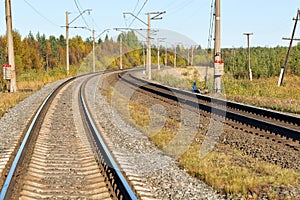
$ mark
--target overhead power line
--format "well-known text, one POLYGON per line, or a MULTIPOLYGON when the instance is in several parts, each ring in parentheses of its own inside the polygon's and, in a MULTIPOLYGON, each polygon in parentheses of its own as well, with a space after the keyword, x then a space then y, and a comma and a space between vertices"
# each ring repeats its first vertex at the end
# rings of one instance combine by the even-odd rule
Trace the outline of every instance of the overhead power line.
MULTIPOLYGON (((78 3, 77 4, 77 0, 74 0, 75 6, 76 4, 77 10, 78 10, 80 14, 82 14, 81 8, 80 10, 78 3)), ((83 15, 81 15, 81 16, 86 26, 86 27, 90 28, 85 19, 83 15)))
MULTIPOLYGON (((142 6, 136 15, 136 16, 140 16, 139 15, 145 6, 147 4, 148 0, 145 0, 144 4, 142 6)), ((133 18, 133 19, 129 25, 128 27, 131 27, 132 23, 134 22, 136 18, 133 18)))
POLYGON ((211 5, 211 11, 210 16, 209 29, 208 44, 208 49, 212 48, 211 47, 211 45, 213 37, 214 25, 213 27, 214 23, 214 0, 212 0, 211 5))
POLYGON ((135 12, 137 7, 139 3, 139 0, 137 0, 137 2, 134 8, 133 13, 135 12))
POLYGON ((29 6, 39 15, 43 18, 50 23, 55 26, 59 27, 61 27, 46 17, 40 12, 31 4, 26 0, 23 1, 29 6))

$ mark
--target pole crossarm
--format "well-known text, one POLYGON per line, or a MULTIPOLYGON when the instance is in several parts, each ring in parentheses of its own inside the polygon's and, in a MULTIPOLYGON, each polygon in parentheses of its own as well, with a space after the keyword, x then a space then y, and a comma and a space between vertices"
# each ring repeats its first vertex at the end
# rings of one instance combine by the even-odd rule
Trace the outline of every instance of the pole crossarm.
POLYGON ((81 26, 74 26, 70 27, 69 25, 69 28, 76 28, 85 29, 91 31, 92 31, 90 28, 81 26))
POLYGON ((71 24, 80 17, 80 16, 86 12, 90 12, 93 10, 91 9, 87 9, 83 11, 76 17, 70 22, 67 24, 70 25, 71 24))
MULTIPOLYGON (((70 24, 71 24, 76 20, 83 14, 86 12, 89 12, 93 9, 86 9, 82 12, 70 22, 68 20, 68 15, 70 14, 67 10, 66 13, 66 26, 64 26, 66 29, 66 71, 68 76, 69 72, 69 32, 70 24)), ((79 28, 88 29, 89 31, 89 28, 85 27, 78 27, 76 26, 71 28, 79 28)), ((92 32, 94 32, 93 30, 92 32)))
POLYGON ((142 20, 137 16, 130 12, 123 12, 124 18, 127 14, 131 15, 137 19, 145 25, 147 26, 147 39, 147 64, 146 71, 148 71, 148 79, 151 80, 151 45, 151 20, 158 20, 163 18, 159 17, 161 15, 167 12, 165 11, 161 12, 148 12, 147 14, 148 18, 148 22, 147 23, 142 20), (156 15, 152 17, 151 16, 151 15, 156 15))
MULTIPOLYGON (((140 35, 145 39, 147 38, 141 33, 138 31, 146 31, 149 29, 137 28, 124 28, 120 27, 122 28, 114 28, 112 29, 116 31, 120 31, 122 32, 127 30, 131 30, 136 32, 140 35)), ((155 33, 159 31, 160 30, 154 29, 149 30, 153 33, 155 33)), ((150 39, 155 39, 151 37, 150 37, 150 39)))
POLYGON ((96 39, 100 37, 100 36, 106 32, 107 32, 111 29, 106 29, 102 31, 99 35, 94 38, 96 39))
POLYGON ((161 15, 166 13, 166 11, 162 11, 164 12, 150 12, 150 14, 155 14, 155 16, 151 17, 151 20, 161 20, 162 18, 163 17, 158 17, 161 15))
POLYGON ((130 12, 123 12, 123 16, 124 15, 128 14, 131 15, 137 19, 145 25, 148 26, 148 24, 132 13, 130 12))
POLYGON ((284 37, 281 39, 286 40, 291 40, 300 41, 300 38, 288 38, 284 37))

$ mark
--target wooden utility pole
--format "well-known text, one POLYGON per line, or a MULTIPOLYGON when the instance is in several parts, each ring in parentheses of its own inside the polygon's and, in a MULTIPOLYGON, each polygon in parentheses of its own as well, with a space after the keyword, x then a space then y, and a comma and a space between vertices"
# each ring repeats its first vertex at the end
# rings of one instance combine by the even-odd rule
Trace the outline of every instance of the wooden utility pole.
POLYGON ((148 23, 145 22, 136 16, 132 13, 128 12, 124 12, 123 14, 129 14, 131 15, 147 26, 147 52, 146 50, 147 55, 146 55, 147 57, 146 62, 147 60, 146 69, 147 73, 148 71, 148 79, 150 80, 152 79, 151 74, 151 34, 150 36, 151 26, 150 21, 153 20, 159 20, 163 18, 158 16, 166 13, 166 11, 163 12, 149 12, 147 13, 148 19, 148 23), (151 15, 156 15, 152 17, 151 16, 151 15))
POLYGON ((176 59, 177 61, 177 53, 176 50, 177 52, 176 48, 177 50, 176 46, 177 47, 175 44, 174 55, 174 68, 178 67, 177 66, 176 59))
POLYGON ((285 39, 290 40, 288 51, 286 56, 284 65, 281 69, 281 70, 278 82, 278 86, 281 86, 283 84, 283 80, 284 76, 287 66, 288 60, 290 53, 290 51, 292 46, 293 40, 298 40, 300 39, 295 39, 294 37, 296 30, 297 23, 299 19, 300 11, 298 8, 296 19, 295 18, 292 20, 295 20, 294 29, 293 27, 292 37, 290 38, 282 38, 285 39))
POLYGON ((159 42, 160 38, 157 38, 157 56, 158 66, 158 70, 160 70, 160 49, 159 44, 160 46, 159 42))
POLYGON ((9 0, 5 0, 6 16, 7 35, 8 54, 8 61, 9 67, 11 71, 10 84, 10 92, 12 93, 17 91, 16 78, 15 66, 14 53, 13 40, 12 25, 11 6, 11 1, 9 0))
POLYGON ((165 66, 167 66, 167 54, 168 56, 167 49, 167 43, 166 41, 165 54, 165 66))
POLYGON ((234 72, 235 68, 234 70, 235 66, 235 48, 233 45, 232 52, 232 72, 234 77, 234 72))
MULTIPOLYGON (((70 22, 69 21, 68 17, 70 13, 67 10, 66 13, 66 27, 65 25, 66 29, 66 71, 68 76, 69 74, 69 29, 71 24, 76 20, 83 14, 86 12, 90 12, 92 10, 90 9, 86 9, 82 12, 75 18, 70 22)), ((84 27, 70 27, 73 28, 86 28, 84 27)))
POLYGON ((122 51, 123 41, 123 34, 120 34, 120 67, 121 71, 123 68, 123 61, 122 57, 123 53, 122 51))
POLYGON ((158 64, 158 70, 160 70, 160 41, 162 41, 166 39, 167 38, 157 38, 157 56, 158 60, 157 58, 158 64))
POLYGON ((191 57, 191 61, 189 62, 191 62, 191 66, 193 66, 194 54, 194 47, 192 45, 191 55, 192 53, 191 57))
POLYGON ((145 57, 144 45, 145 45, 143 41, 142 45, 143 57, 143 64, 145 71, 146 69, 146 60, 145 62, 146 58, 145 60, 146 55, 145 57))
POLYGON ((68 17, 69 13, 70 12, 66 11, 66 71, 68 76, 69 74, 69 26, 68 17))
POLYGON ((187 63, 188 67, 190 64, 190 48, 188 48, 188 52, 186 53, 188 53, 187 58, 187 63))
POLYGON ((147 13, 148 17, 148 22, 147 26, 148 24, 147 35, 147 63, 148 79, 150 80, 152 79, 151 64, 151 42, 150 44, 151 39, 150 36, 151 38, 150 34, 151 24, 150 26, 151 17, 150 12, 147 13))
POLYGON ((250 35, 253 35, 253 33, 245 33, 243 34, 247 36, 248 53, 248 70, 249 80, 252 81, 252 73, 250 61, 250 35))
POLYGON ((221 60, 221 56, 220 37, 220 0, 215 0, 215 35, 214 54, 214 89, 216 93, 221 93, 221 78, 223 74, 224 70, 224 62, 225 61, 221 60))
POLYGON ((96 70, 95 63, 95 30, 92 30, 92 38, 93 42, 92 44, 92 48, 93 56, 92 54, 93 60, 93 72, 97 71, 96 70))

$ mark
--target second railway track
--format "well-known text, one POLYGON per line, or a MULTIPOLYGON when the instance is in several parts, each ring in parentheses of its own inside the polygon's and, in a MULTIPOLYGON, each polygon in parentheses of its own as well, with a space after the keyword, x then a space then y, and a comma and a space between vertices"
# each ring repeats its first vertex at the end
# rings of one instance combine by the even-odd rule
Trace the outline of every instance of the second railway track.
MULTIPOLYGON (((173 88, 169 88, 165 86, 155 83, 146 81, 136 77, 130 73, 124 73, 118 76, 123 81, 142 90, 170 100, 184 104, 186 104, 209 113, 215 114, 230 120, 249 126, 249 129, 256 127, 257 131, 248 131, 251 133, 260 134, 265 137, 281 143, 283 143, 300 152, 300 118, 295 116, 267 110, 224 100, 196 94, 194 94, 173 88)), ((231 124, 229 121, 225 123, 231 124)))

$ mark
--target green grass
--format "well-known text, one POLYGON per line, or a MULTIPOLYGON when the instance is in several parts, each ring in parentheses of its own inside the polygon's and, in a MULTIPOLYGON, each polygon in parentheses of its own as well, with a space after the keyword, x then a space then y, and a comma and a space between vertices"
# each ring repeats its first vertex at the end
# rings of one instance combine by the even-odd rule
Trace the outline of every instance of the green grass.
MULTIPOLYGON (((223 93, 226 97, 227 100, 229 100, 247 104, 265 108, 283 112, 293 113, 300 114, 300 77, 290 75, 285 77, 283 86, 277 87, 278 77, 255 79, 251 81, 247 79, 242 79, 238 80, 229 75, 225 74, 222 78, 223 82, 223 93)), ((169 86, 180 88, 186 90, 190 90, 192 86, 193 79, 186 77, 186 71, 180 76, 175 76, 171 74, 163 74, 162 71, 157 71, 157 70, 153 72, 153 80, 169 86)), ((198 87, 202 89, 207 89, 212 93, 212 89, 213 83, 211 78, 207 84, 197 81, 198 87)), ((178 70, 175 67, 174 70, 178 70)))
POLYGON ((289 76, 285 78, 285 82, 283 86, 279 87, 277 85, 278 77, 267 78, 263 79, 254 79, 253 81, 245 80, 246 79, 238 80, 234 79, 228 76, 224 76, 223 80, 224 80, 226 95, 227 99, 252 105, 271 109, 279 111, 294 113, 300 114, 300 77, 294 76, 289 76))

